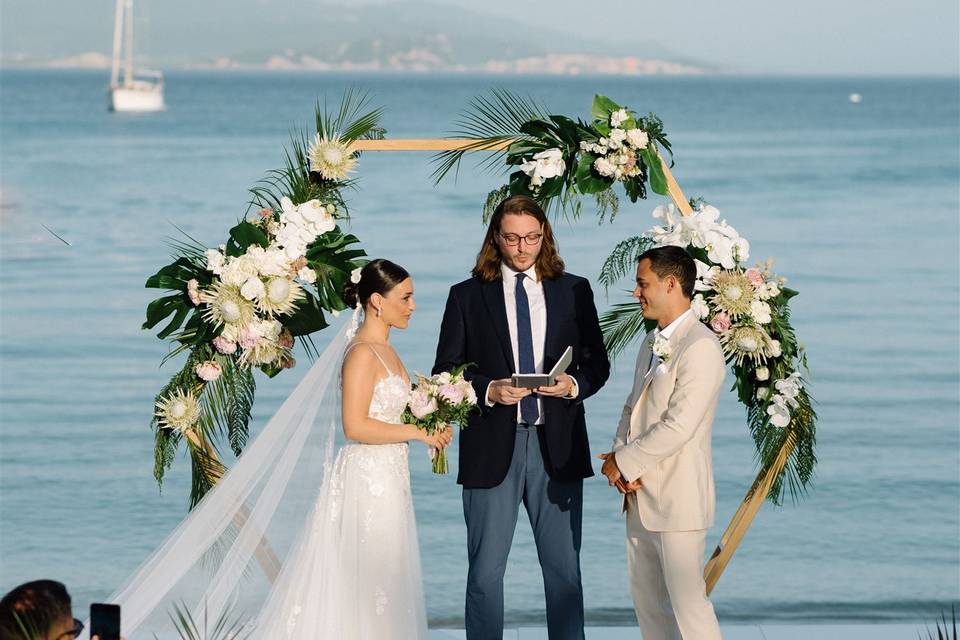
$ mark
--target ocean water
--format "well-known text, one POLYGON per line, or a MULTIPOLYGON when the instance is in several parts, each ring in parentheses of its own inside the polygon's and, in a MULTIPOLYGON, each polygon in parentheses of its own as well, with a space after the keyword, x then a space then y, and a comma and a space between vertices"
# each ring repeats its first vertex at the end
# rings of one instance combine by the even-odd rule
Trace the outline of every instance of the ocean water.
MULTIPOLYGON (((213 247, 245 209, 247 188, 281 162, 289 131, 309 124, 318 97, 336 102, 347 85, 370 90, 392 138, 445 135, 470 98, 496 85, 532 94, 558 113, 587 117, 595 91, 662 117, 676 153, 675 175, 688 195, 703 195, 752 243, 752 259, 776 258, 776 269, 802 294, 792 302, 794 324, 809 351, 812 383, 819 413, 818 470, 810 492, 795 504, 765 505, 712 595, 721 621, 822 620, 929 620, 960 598, 960 389, 958 85, 955 79, 601 78, 520 78, 170 72, 164 114, 108 114, 103 72, 2 71, 0 83, 0 590, 43 576, 67 582, 79 609, 110 594, 185 514, 189 467, 178 459, 161 494, 152 477, 151 399, 176 366, 157 367, 166 346, 139 326, 154 292, 143 288, 144 279, 169 260, 164 241, 176 224, 213 247), (863 94, 862 104, 848 102, 851 91, 863 94)), ((414 273, 418 309, 410 328, 392 336, 410 371, 429 370, 447 288, 467 275, 482 234, 481 204, 501 178, 464 165, 458 180, 433 187, 428 154, 396 153, 363 156, 360 189, 350 194, 352 227, 370 255, 392 258, 414 273)), ((411 463, 431 625, 462 624, 466 539, 455 476, 433 477, 422 447, 414 446, 411 463)), ((588 621, 607 624, 633 623, 617 498, 602 479, 586 481, 582 563, 588 621)), ((713 431, 719 519, 707 542, 711 549, 757 472, 742 408, 726 394, 713 431)), ((614 222, 601 225, 591 215, 555 223, 561 250, 570 271, 595 279, 604 258, 618 240, 647 230, 657 199, 624 205, 614 222)), ((507 622, 533 625, 544 620, 542 586, 528 522, 521 515, 506 578, 507 622)), ((592 449, 606 450, 630 384, 634 347, 619 359, 608 385, 586 403, 592 449)), ((272 380, 260 379, 252 430, 263 424, 307 368, 302 365, 272 380)), ((598 307, 625 300, 626 280, 607 294, 595 286, 598 307)))

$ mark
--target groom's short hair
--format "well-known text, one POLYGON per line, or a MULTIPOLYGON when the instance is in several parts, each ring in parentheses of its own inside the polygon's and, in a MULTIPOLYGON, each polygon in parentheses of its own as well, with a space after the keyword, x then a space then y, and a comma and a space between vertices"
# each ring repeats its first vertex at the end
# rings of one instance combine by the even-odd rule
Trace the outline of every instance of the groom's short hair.
POLYGON ((668 276, 674 276, 680 284, 683 295, 688 299, 693 299, 697 271, 695 262, 685 249, 675 246, 665 246, 646 250, 637 260, 638 264, 645 259, 650 260, 651 264, 651 269, 661 280, 668 276))

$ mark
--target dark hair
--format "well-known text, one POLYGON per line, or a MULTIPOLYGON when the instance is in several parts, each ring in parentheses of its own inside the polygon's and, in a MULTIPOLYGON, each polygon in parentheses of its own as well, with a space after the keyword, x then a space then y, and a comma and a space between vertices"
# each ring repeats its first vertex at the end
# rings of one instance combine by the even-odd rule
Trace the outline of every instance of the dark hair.
POLYGON ((556 242, 548 219, 541 206, 532 198, 522 195, 514 195, 501 202, 493 213, 474 267, 471 274, 485 282, 489 282, 500 279, 502 275, 500 267, 502 259, 499 248, 495 240, 495 234, 499 232, 502 220, 505 215, 531 215, 542 225, 543 233, 541 249, 535 264, 538 276, 542 278, 553 279, 563 274, 565 266, 559 255, 556 242))
POLYGON ((396 286, 411 276, 403 267, 385 259, 375 259, 368 263, 362 268, 360 282, 354 283, 348 280, 343 289, 342 298, 349 309, 355 307, 358 301, 365 307, 373 293, 385 295, 396 286))
POLYGON ((38 580, 20 585, 9 592, 0 601, 0 638, 23 638, 25 632, 46 634, 60 619, 72 616, 71 599, 66 587, 62 583, 52 580, 38 580))
POLYGON ((664 246, 647 250, 639 256, 638 263, 645 259, 650 260, 651 264, 651 270, 661 279, 673 275, 681 285, 682 292, 687 299, 693 299, 697 270, 693 258, 682 248, 675 246, 664 246))

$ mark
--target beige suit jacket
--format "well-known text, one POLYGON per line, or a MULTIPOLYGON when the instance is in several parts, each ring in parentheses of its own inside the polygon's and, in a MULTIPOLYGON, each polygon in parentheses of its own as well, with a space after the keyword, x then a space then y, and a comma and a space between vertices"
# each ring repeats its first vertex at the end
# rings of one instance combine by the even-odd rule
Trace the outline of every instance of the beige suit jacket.
POLYGON ((625 508, 637 508, 643 526, 650 531, 684 531, 710 528, 714 523, 715 493, 712 466, 711 439, 712 425, 726 368, 723 352, 717 336, 692 313, 670 335, 671 353, 664 363, 651 362, 652 332, 643 343, 638 357, 633 388, 624 407, 613 446, 616 462, 623 476, 629 481, 642 480, 641 488, 625 500, 625 508))

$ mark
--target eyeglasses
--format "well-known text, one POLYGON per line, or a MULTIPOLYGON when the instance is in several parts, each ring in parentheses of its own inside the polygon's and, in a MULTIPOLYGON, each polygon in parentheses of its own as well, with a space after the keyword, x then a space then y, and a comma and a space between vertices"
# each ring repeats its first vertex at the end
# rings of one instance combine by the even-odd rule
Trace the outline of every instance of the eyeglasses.
POLYGON ((497 231, 497 234, 507 246, 518 246, 522 241, 529 246, 533 246, 539 244, 543 238, 543 234, 539 232, 532 233, 522 236, 510 233, 504 235, 497 231))
POLYGON ((84 628, 83 622, 73 617, 73 628, 64 632, 57 636, 55 640, 73 640, 83 632, 84 628))

